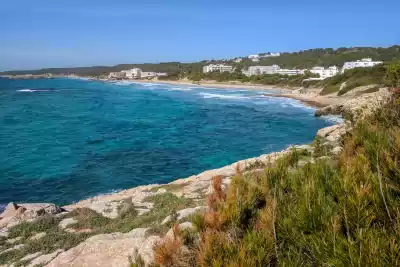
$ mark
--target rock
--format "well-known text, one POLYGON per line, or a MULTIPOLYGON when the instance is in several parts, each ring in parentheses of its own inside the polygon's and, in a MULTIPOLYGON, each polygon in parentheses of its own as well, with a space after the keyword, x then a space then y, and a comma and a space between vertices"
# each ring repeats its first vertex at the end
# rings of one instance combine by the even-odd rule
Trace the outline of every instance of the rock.
POLYGON ((59 226, 61 229, 65 229, 70 225, 74 224, 78 222, 76 219, 72 218, 65 218, 67 219, 63 219, 59 224, 59 226))
POLYGON ((46 237, 46 232, 41 232, 39 233, 38 233, 31 237, 30 240, 38 240, 44 237, 45 235, 46 237))
POLYGON ((89 233, 93 232, 93 230, 89 228, 80 229, 66 228, 65 231, 69 233, 89 233))
POLYGON ((161 188, 157 190, 157 194, 162 194, 167 192, 168 191, 164 188, 161 188))
POLYGON ((339 155, 341 152, 343 148, 339 146, 338 146, 336 147, 335 147, 331 150, 332 154, 337 155, 339 155))
POLYGON ((20 261, 29 261, 33 259, 38 257, 39 256, 43 254, 42 252, 39 252, 31 254, 24 256, 26 257, 21 258, 20 261))
POLYGON ((5 211, 0 215, 0 228, 9 228, 14 226, 24 221, 32 221, 39 217, 47 214, 52 215, 58 214, 64 210, 54 204, 50 203, 29 203, 21 204, 9 203, 5 211))
POLYGON ((44 265, 48 263, 53 260, 56 256, 63 252, 65 250, 59 249, 54 252, 50 254, 48 254, 42 255, 36 258, 29 263, 27 267, 34 267, 38 265, 44 265))
POLYGON ((0 237, 6 237, 6 239, 9 235, 9 232, 7 231, 0 231, 0 237))
POLYGON ((129 266, 129 257, 134 256, 136 250, 146 263, 147 265, 153 261, 153 247, 160 238, 156 236, 152 236, 146 237, 147 228, 140 228, 124 234, 120 233, 105 234, 93 236, 77 246, 59 255, 46 266, 49 267, 60 267, 103 266, 124 267, 129 266))
POLYGON ((16 212, 18 208, 17 204, 13 202, 10 202, 6 207, 4 211, 0 214, 0 219, 12 217, 16 215, 16 212))
MULTIPOLYGON (((184 209, 177 212, 176 215, 177 215, 176 219, 179 220, 180 220, 194 214, 195 213, 199 211, 204 212, 208 209, 207 208, 206 206, 198 206, 200 207, 190 208, 184 209)), ((167 223, 171 221, 173 216, 172 215, 168 215, 162 222, 162 225, 167 223)))
POLYGON ((9 248, 5 250, 0 252, 0 256, 1 255, 5 253, 13 250, 17 250, 21 249, 26 245, 22 244, 18 244, 20 245, 17 245, 11 248, 9 248))
MULTIPOLYGON (((192 223, 190 222, 185 222, 180 224, 179 223, 178 228, 181 232, 182 231, 186 229, 194 229, 194 227, 192 223)), ((170 228, 166 234, 164 238, 165 239, 171 239, 171 240, 175 239, 174 230, 174 228, 170 228)))
POLYGON ((17 237, 15 238, 6 240, 6 243, 13 244, 21 240, 23 238, 21 237, 17 237))
POLYGON ((329 115, 343 115, 344 110, 345 112, 345 107, 341 104, 339 105, 330 105, 326 107, 322 108, 316 110, 314 115, 317 117, 329 115))
POLYGON ((341 138, 346 132, 346 126, 343 122, 342 124, 339 124, 335 125, 320 129, 317 133, 317 136, 321 137, 325 139, 330 142, 338 142, 341 138))
POLYGON ((138 216, 140 216, 150 211, 150 209, 140 208, 135 208, 138 213, 138 216))

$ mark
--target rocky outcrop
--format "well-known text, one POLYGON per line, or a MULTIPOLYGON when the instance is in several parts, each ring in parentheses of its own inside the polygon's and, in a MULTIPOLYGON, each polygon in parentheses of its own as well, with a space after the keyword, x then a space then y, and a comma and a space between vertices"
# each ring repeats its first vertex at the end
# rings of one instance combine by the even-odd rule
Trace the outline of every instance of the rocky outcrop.
POLYGON ((345 123, 343 123, 335 125, 320 129, 317 133, 317 136, 323 138, 327 141, 332 143, 337 142, 342 138, 347 131, 345 123))
POLYGON ((125 234, 119 233, 97 235, 90 238, 76 247, 64 252, 60 254, 45 267, 82 267, 103 266, 124 267, 129 266, 129 258, 138 253, 147 265, 153 261, 153 247, 160 238, 156 236, 146 236, 147 229, 143 228, 139 228, 125 234))
MULTIPOLYGON (((370 114, 387 102, 391 95, 391 92, 386 88, 380 88, 377 92, 361 94, 351 94, 340 97, 340 104, 335 104, 316 110, 315 116, 333 115, 352 116, 353 120, 357 120, 366 116, 370 114)), ((356 89, 355 92, 359 92, 356 89)))
POLYGON ((31 203, 17 204, 12 202, 7 205, 4 211, 0 215, 0 229, 4 228, 8 228, 18 224, 24 221, 30 221, 42 216, 47 215, 55 215, 64 211, 63 209, 51 203, 31 203))

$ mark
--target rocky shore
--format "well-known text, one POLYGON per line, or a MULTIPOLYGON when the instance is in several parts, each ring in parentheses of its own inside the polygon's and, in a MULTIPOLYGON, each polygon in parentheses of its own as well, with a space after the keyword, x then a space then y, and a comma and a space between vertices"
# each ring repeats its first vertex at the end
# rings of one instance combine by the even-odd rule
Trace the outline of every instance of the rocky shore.
MULTIPOLYGON (((217 175, 223 177, 223 188, 229 185, 233 176, 239 172, 260 171, 269 164, 273 164, 276 160, 294 151, 303 151, 311 155, 314 149, 312 145, 292 146, 282 151, 240 161, 218 169, 210 170, 187 178, 179 179, 168 184, 157 184, 141 186, 111 194, 98 196, 62 207, 50 203, 30 204, 10 203, 0 217, 0 266, 120 266, 128 266, 130 258, 137 254, 148 264, 153 261, 153 247, 156 243, 173 236, 172 223, 177 223, 179 228, 192 228, 191 218, 197 213, 204 212, 208 209, 204 206, 206 196, 211 192, 211 182, 213 177, 217 175), (122 227, 109 232, 97 228, 94 222, 82 226, 82 213, 93 213, 97 220, 106 220, 114 223, 123 219, 122 214, 124 209, 135 209, 135 219, 142 220, 147 222, 136 224, 140 227, 127 230, 122 227), (38 242, 50 242, 55 231, 60 237, 68 233, 68 238, 83 238, 74 246, 62 246, 43 250, 35 249, 38 242), (162 211, 165 207, 160 208, 160 203, 165 201, 164 205, 174 205, 174 202, 183 202, 177 210, 172 209, 167 212, 162 211), (48 220, 56 224, 49 230, 42 226, 38 227, 34 224, 43 224, 44 219, 48 225, 48 220), (35 228, 28 235, 19 227, 35 228), (12 257, 20 252, 22 257, 12 257), (11 259, 2 261, 3 256, 11 259)), ((340 153, 339 139, 346 131, 345 123, 321 129, 317 134, 318 138, 325 140, 324 144, 334 153, 340 153)), ((315 160, 311 157, 306 157, 300 160, 299 165, 315 160)))
MULTIPOLYGON (((195 215, 206 211, 205 200, 212 189, 211 182, 214 176, 222 177, 223 189, 229 185, 233 176, 238 173, 255 172, 262 171, 265 167, 295 150, 301 155, 298 160, 299 165, 318 160, 319 156, 317 150, 323 148, 333 157, 342 151, 341 142, 342 138, 351 127, 351 123, 347 122, 321 129, 317 132, 315 142, 309 145, 292 146, 282 151, 240 161, 221 168, 206 171, 190 177, 176 180, 168 184, 156 184, 136 187, 111 194, 97 196, 62 207, 49 203, 10 203, 0 217, 0 267, 11 266, 129 266, 130 262, 140 261, 138 257, 147 265, 154 261, 153 249, 154 245, 174 236, 174 225, 180 229, 190 229, 194 227, 191 221, 195 215)), ((374 93, 349 97, 345 102, 331 104, 317 111, 316 115, 340 114, 349 113, 356 117, 369 113, 384 102, 390 94, 386 89, 374 93)), ((311 95, 315 92, 307 92, 311 95)))

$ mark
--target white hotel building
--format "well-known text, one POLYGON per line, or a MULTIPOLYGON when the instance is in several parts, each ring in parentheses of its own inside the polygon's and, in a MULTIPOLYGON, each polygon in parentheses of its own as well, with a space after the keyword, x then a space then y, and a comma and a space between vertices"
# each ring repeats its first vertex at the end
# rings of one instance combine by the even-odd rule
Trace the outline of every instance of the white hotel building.
POLYGON ((213 72, 217 71, 218 72, 231 72, 233 71, 233 67, 228 65, 220 64, 209 64, 211 65, 204 66, 203 69, 203 73, 213 72))
POLYGON ((342 73, 347 70, 349 69, 367 67, 372 67, 376 65, 384 63, 381 61, 372 61, 372 59, 370 58, 365 58, 360 60, 349 62, 345 62, 342 69, 342 73))
POLYGON ((322 67, 316 66, 318 67, 314 67, 309 71, 314 74, 318 74, 321 79, 324 79, 335 76, 336 75, 339 73, 339 69, 335 66, 330 66, 330 67, 326 69, 323 67, 322 67))
POLYGON ((269 66, 250 66, 245 74, 248 76, 257 75, 269 74, 273 74, 277 73, 280 69, 281 68, 277 65, 271 65, 269 66))

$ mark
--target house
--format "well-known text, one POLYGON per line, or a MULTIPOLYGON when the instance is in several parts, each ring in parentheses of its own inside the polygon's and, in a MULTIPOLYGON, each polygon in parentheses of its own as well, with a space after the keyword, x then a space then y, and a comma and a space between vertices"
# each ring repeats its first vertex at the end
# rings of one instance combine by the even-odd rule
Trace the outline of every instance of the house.
POLYGON ((318 74, 321 79, 324 79, 335 76, 336 75, 339 73, 339 69, 335 66, 330 66, 330 67, 326 69, 323 67, 316 66, 311 69, 310 72, 314 74, 318 74))
POLYGON ((143 71, 139 68, 132 68, 134 69, 120 71, 125 73, 126 78, 133 79, 142 77, 141 76, 141 72, 143 71))
POLYGON ((360 60, 349 62, 345 62, 342 69, 342 73, 347 70, 349 69, 358 68, 368 67, 372 67, 376 65, 384 63, 381 61, 372 61, 372 59, 370 58, 365 58, 360 60))
POLYGON ((126 77, 126 73, 124 72, 111 72, 108 76, 108 78, 112 78, 117 79, 124 78, 126 77))
POLYGON ((287 75, 291 76, 296 75, 300 75, 304 74, 306 70, 302 69, 279 69, 277 72, 277 74, 283 75, 287 75))
POLYGON ((228 65, 220 64, 211 64, 203 67, 203 73, 213 72, 217 71, 218 72, 231 72, 233 71, 233 67, 228 65))
POLYGON ((277 74, 280 69, 281 68, 277 65, 272 65, 268 66, 250 66, 247 71, 248 76, 256 75, 271 74, 277 74))

